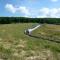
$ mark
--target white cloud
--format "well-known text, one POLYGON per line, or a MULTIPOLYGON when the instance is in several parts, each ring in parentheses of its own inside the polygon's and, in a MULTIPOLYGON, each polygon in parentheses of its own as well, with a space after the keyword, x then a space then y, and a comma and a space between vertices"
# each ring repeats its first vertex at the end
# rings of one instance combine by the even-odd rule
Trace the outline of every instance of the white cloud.
POLYGON ((30 15, 29 10, 29 9, 24 6, 20 6, 18 9, 18 11, 20 11, 22 13, 26 15, 30 15))
POLYGON ((5 7, 7 10, 13 13, 17 12, 16 11, 16 8, 11 4, 6 4, 5 7))
POLYGON ((39 12, 41 14, 36 16, 38 17, 42 17, 41 18, 46 17, 49 18, 47 17, 54 18, 59 18, 60 16, 60 8, 50 8, 52 9, 46 8, 41 8, 39 12))
POLYGON ((41 13, 45 15, 49 13, 49 9, 47 8, 42 8, 41 10, 40 8, 40 13, 41 13))
POLYGON ((10 11, 8 12, 16 13, 17 12, 23 14, 23 16, 28 17, 39 17, 37 18, 41 17, 40 18, 46 17, 49 18, 47 17, 52 18, 60 18, 60 8, 43 8, 36 10, 33 11, 32 9, 30 10, 25 6, 19 6, 18 8, 14 6, 11 4, 6 4, 5 9, 6 7, 6 10, 10 11), (34 12, 31 12, 32 11, 34 12))
POLYGON ((57 2, 59 0, 50 0, 53 2, 57 2))
POLYGON ((43 15, 39 15, 41 16, 37 16, 37 18, 47 18, 47 16, 43 15))
POLYGON ((8 12, 14 13, 18 12, 24 14, 24 16, 26 16, 30 15, 29 9, 24 6, 19 6, 18 8, 14 6, 11 4, 6 4, 5 6, 6 10, 10 11, 8 12))

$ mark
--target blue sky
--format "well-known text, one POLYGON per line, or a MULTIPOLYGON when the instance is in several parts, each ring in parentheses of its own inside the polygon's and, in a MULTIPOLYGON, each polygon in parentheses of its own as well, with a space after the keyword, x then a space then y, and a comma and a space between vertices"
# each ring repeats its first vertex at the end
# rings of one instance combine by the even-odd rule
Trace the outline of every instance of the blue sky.
POLYGON ((37 18, 42 17, 49 17, 53 18, 51 17, 59 18, 60 16, 60 0, 0 0, 0 16, 17 16, 30 17, 39 17, 37 18))

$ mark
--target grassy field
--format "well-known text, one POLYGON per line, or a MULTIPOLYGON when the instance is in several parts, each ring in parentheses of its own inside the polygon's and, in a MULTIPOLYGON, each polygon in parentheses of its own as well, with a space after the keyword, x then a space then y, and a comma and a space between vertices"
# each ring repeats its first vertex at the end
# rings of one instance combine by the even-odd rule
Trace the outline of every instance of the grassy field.
POLYGON ((38 24, 36 23, 20 23, 18 24, 6 24, 0 25, 0 60, 60 60, 60 25, 55 25, 43 24, 40 29, 39 27, 37 30, 33 31, 31 36, 26 35, 24 34, 24 30, 32 27, 32 25, 38 24))

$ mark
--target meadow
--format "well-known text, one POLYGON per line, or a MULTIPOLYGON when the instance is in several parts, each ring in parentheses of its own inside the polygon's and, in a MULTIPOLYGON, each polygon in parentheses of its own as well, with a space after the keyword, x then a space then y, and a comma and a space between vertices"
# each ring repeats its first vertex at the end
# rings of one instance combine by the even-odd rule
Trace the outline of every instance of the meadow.
POLYGON ((0 24, 0 60, 60 60, 60 25, 46 24, 44 24, 39 28, 32 32, 31 36, 29 36, 25 34, 24 33, 25 30, 32 27, 34 25, 38 23, 17 23, 15 24, 0 24))

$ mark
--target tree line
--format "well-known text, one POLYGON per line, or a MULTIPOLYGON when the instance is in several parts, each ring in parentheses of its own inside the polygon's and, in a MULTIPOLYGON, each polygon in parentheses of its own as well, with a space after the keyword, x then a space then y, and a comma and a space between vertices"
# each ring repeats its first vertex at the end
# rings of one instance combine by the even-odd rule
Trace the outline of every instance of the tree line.
POLYGON ((17 23, 42 23, 55 24, 60 24, 60 18, 32 18, 20 17, 0 17, 0 24, 4 24, 17 23))

